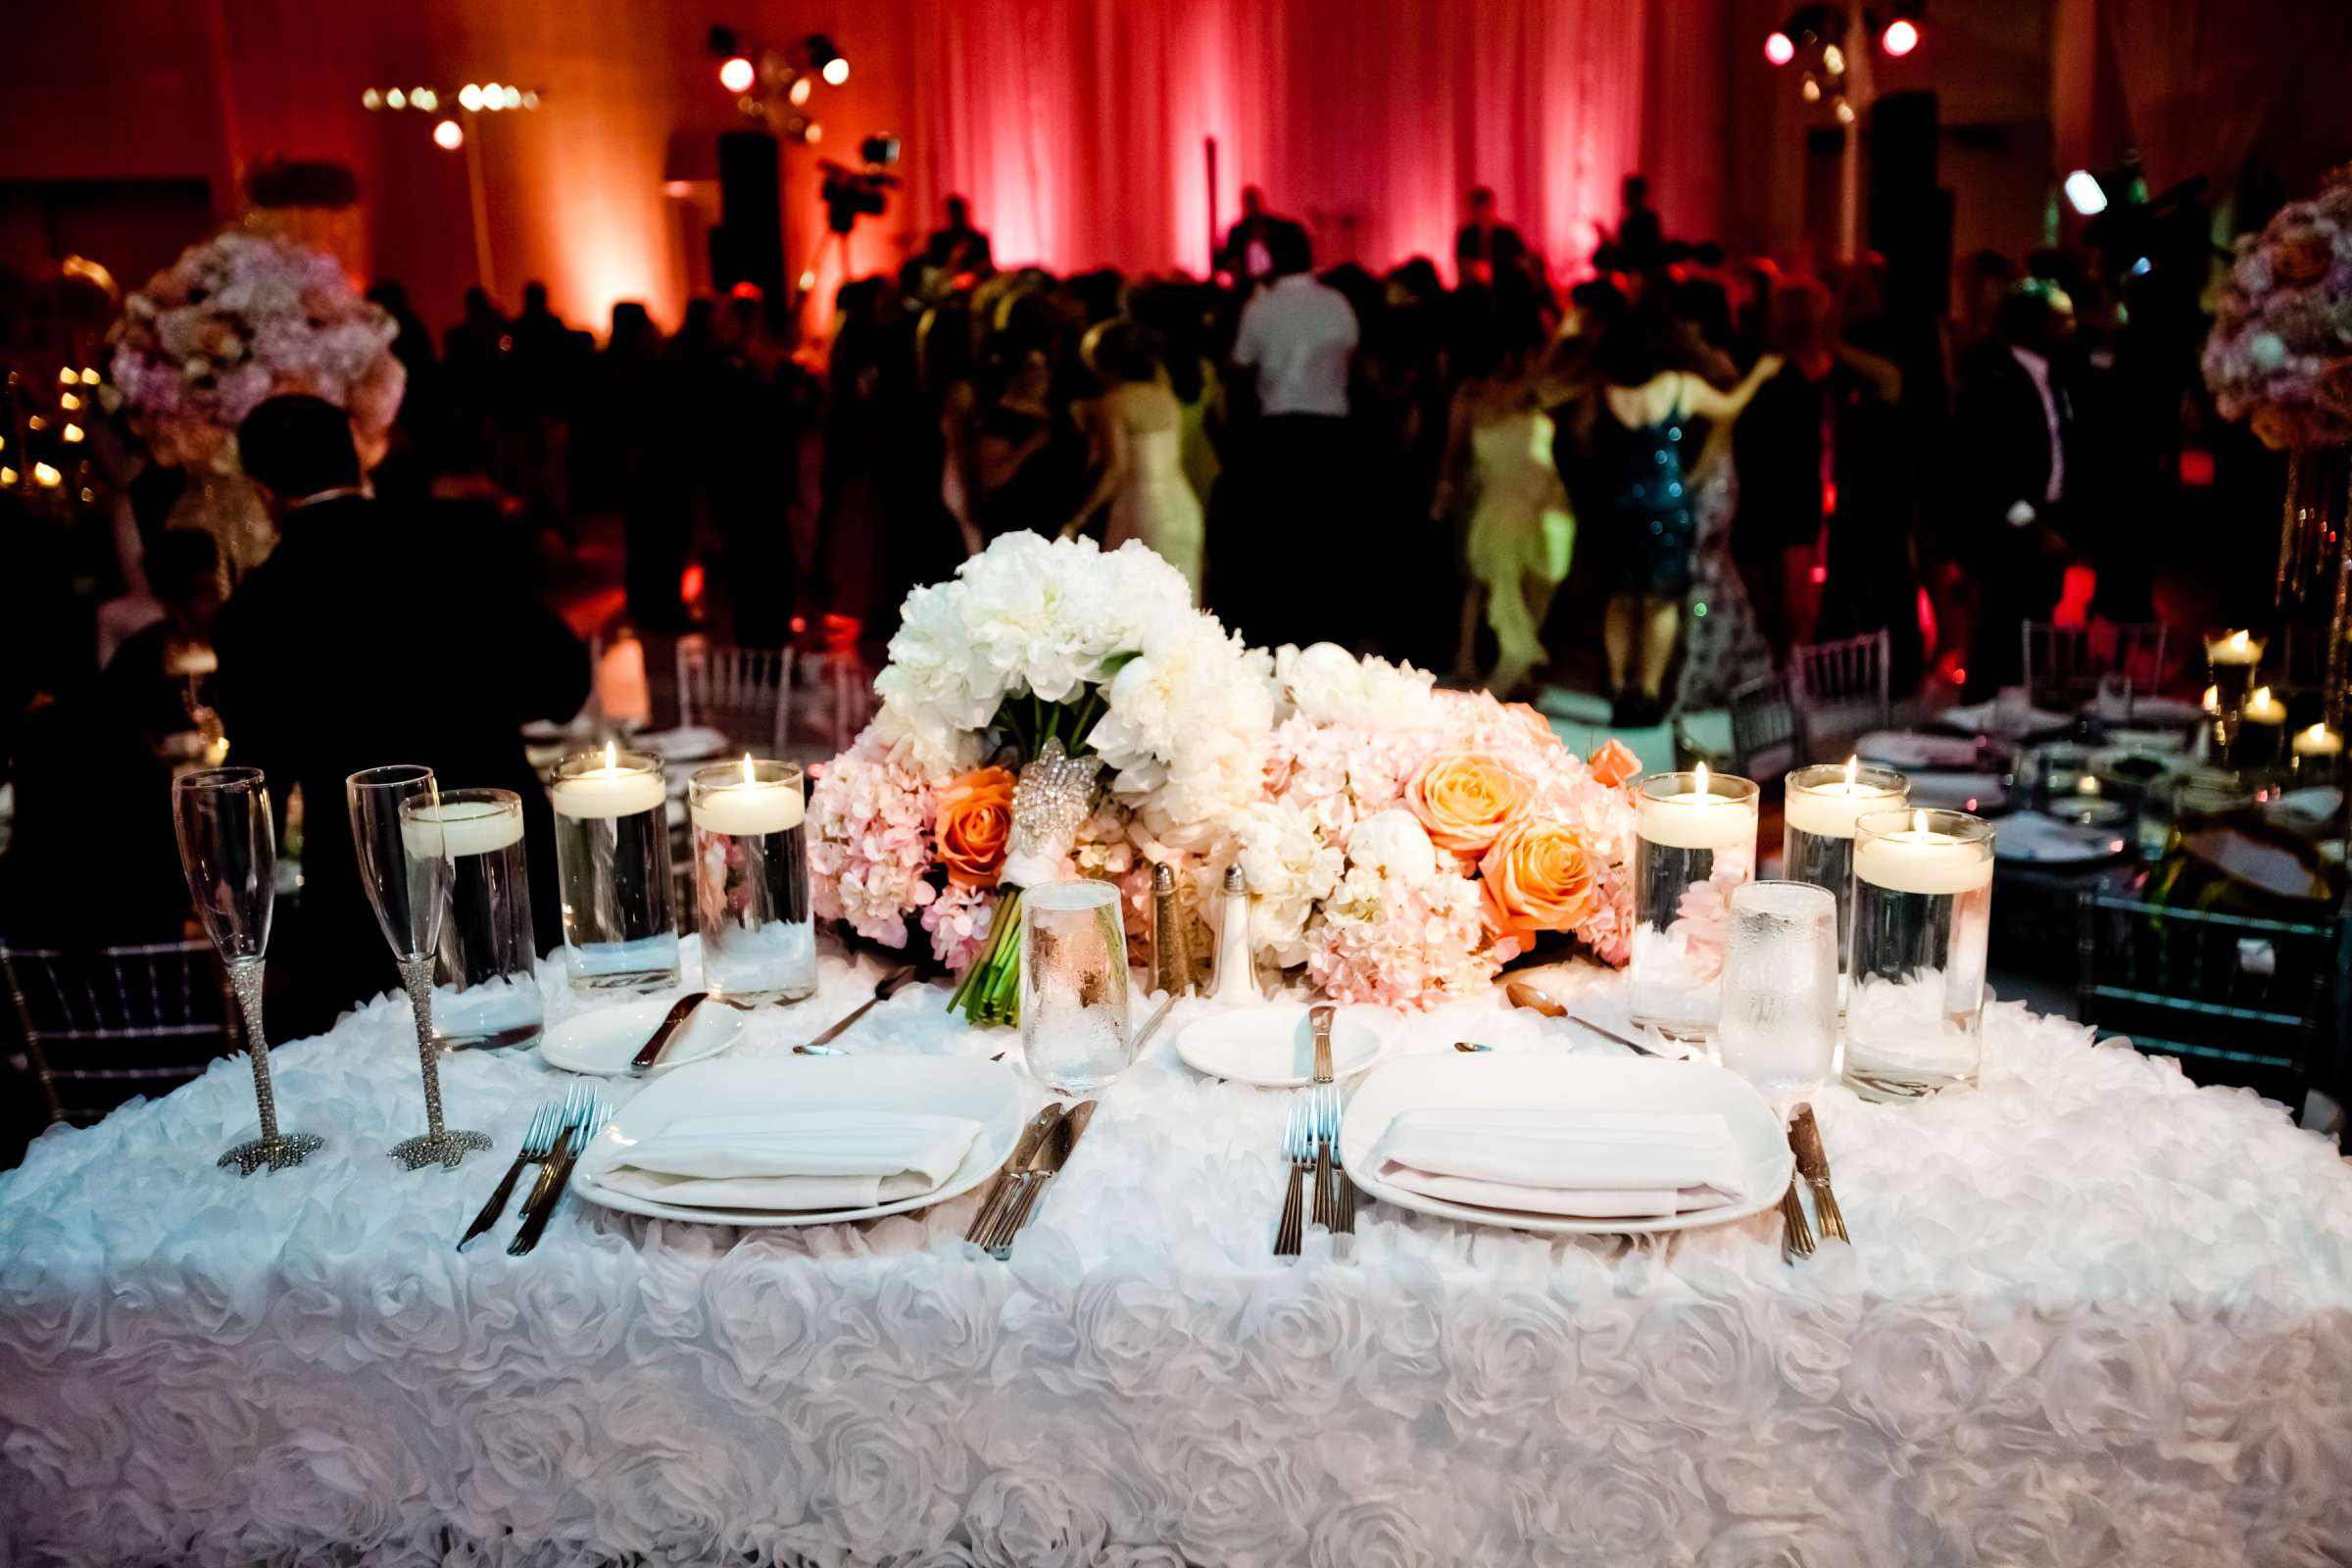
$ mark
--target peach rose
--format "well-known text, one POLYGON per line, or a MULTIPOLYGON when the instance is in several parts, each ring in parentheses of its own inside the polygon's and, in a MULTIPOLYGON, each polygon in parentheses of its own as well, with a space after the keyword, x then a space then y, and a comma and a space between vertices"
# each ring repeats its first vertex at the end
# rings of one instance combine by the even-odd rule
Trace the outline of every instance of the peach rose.
POLYGON ((1588 760, 1588 767, 1594 780, 1605 788, 1614 789, 1635 777, 1642 769, 1641 760, 1621 741, 1612 736, 1592 753, 1588 760))
POLYGON ((1557 822, 1530 819, 1511 824, 1494 842, 1480 861, 1481 910, 1484 923, 1496 938, 1515 938, 1529 945, 1538 931, 1571 932, 1592 912, 1595 896, 1591 866, 1582 843, 1572 830, 1557 822))
POLYGON ((1403 804, 1423 825, 1437 849, 1468 859, 1480 857, 1526 806, 1533 791, 1521 775, 1492 758, 1469 752, 1438 753, 1424 760, 1404 785, 1403 804))
POLYGON ((1006 768, 992 766, 969 771, 950 781, 939 793, 936 814, 937 852, 951 884, 976 889, 995 888, 1001 875, 1012 822, 1012 800, 1015 776, 1006 768))

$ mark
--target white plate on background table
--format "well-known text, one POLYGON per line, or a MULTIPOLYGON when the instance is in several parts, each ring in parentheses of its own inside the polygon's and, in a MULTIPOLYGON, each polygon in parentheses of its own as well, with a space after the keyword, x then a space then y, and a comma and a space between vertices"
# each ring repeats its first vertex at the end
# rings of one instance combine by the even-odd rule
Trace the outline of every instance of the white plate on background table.
POLYGON ((2011 799, 2000 775, 1985 773, 1951 773, 1916 772, 1909 774, 1908 805, 1913 808, 1941 808, 1982 814, 2006 808, 2011 799))
MULTIPOLYGON (((679 998, 659 995, 594 1008, 546 1030, 541 1045, 541 1057, 551 1066, 579 1074, 612 1076, 628 1073, 630 1063, 679 998)), ((745 1014, 738 1008, 716 1000, 708 1000, 688 1018, 649 1076, 668 1073, 681 1066, 715 1055, 734 1044, 744 1028, 745 1014)))
POLYGON ((632 748, 652 753, 669 763, 710 760, 730 751, 730 743, 723 731, 708 726, 684 726, 679 728, 637 734, 631 741, 632 748))
POLYGON ((1913 731, 1883 730, 1866 733, 1854 744, 1861 760, 1901 769, 1933 767, 1971 769, 1978 763, 1979 746, 1975 739, 1913 731))
POLYGON ((2070 822, 2034 810, 2024 810, 2002 817, 1996 825, 1994 849, 1996 858, 2006 862, 2043 864, 2082 864, 2108 859, 2123 853, 2131 841, 2130 821, 2099 826, 2070 822))
POLYGON ((1345 1108, 1340 1151, 1347 1173, 1363 1194, 1404 1208, 1460 1221, 1554 1234, 1618 1235, 1693 1229, 1738 1221, 1777 1206, 1791 1178, 1792 1159, 1781 1119, 1752 1085, 1709 1062, 1593 1055, 1553 1056, 1519 1053, 1471 1054, 1447 1053, 1404 1056, 1384 1064, 1361 1083, 1345 1108), (1507 1108, 1516 1110, 1617 1111, 1645 1114, 1717 1112, 1723 1116, 1744 1166, 1745 1200, 1704 1211, 1642 1219, 1592 1219, 1462 1205, 1394 1187, 1377 1180, 1372 1153, 1394 1117, 1408 1109, 1507 1108))
POLYGON ((655 1078, 618 1109, 574 1168, 570 1186, 581 1199, 615 1210, 699 1223, 771 1227, 841 1223, 916 1210, 954 1199, 979 1185, 1004 1165, 1027 1118, 1019 1081, 1011 1069, 998 1062, 965 1058, 865 1056, 787 1057, 709 1062, 655 1078), (612 1191, 596 1179, 627 1146, 658 1134, 680 1118, 709 1115, 714 1105, 736 1114, 854 1112, 926 1113, 969 1118, 982 1126, 957 1169, 936 1191, 865 1209, 815 1211, 745 1210, 675 1205, 612 1191))
MULTIPOLYGON (((1177 1037, 1178 1055, 1186 1064, 1206 1075, 1262 1088, 1297 1088, 1312 1084, 1313 1029, 1306 1004, 1278 1003, 1260 1006, 1238 1006, 1211 1013, 1189 1024, 1177 1037)), ((1379 1009, 1338 1007, 1331 1032, 1335 1080, 1345 1080, 1370 1067, 1385 1053, 1387 1038, 1368 1018, 1382 1016, 1379 1009)))

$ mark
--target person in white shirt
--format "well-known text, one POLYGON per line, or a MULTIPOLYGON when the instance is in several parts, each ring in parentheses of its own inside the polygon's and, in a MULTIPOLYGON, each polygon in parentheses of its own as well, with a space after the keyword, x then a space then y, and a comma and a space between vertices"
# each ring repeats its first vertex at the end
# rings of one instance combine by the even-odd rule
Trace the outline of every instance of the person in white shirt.
POLYGON ((1212 536, 1217 610, 1228 624, 1265 647, 1344 638, 1345 622, 1335 617, 1346 595, 1332 591, 1336 542, 1355 487, 1348 450, 1348 384, 1360 327, 1348 298, 1311 275, 1311 248, 1303 231, 1276 228, 1269 237, 1275 279, 1245 305, 1231 360, 1254 384, 1258 417, 1245 445, 1243 470, 1226 481, 1237 492, 1219 514, 1224 537, 1212 536), (1320 582, 1323 591, 1301 591, 1320 582))

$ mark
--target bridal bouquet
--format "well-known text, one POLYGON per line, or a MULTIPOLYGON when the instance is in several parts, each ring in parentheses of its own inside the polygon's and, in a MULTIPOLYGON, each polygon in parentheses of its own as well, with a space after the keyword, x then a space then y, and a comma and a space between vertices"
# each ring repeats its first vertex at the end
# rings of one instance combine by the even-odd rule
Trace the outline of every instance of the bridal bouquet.
POLYGON ((2256 434, 2273 449, 2337 444, 2352 440, 2352 165, 2332 171, 2314 197, 2284 205, 2259 234, 2242 235, 2202 357, 2203 373, 2225 418, 2249 418, 2256 434))
POLYGON ((914 590, 875 686, 881 710, 851 751, 822 768, 810 799, 816 910, 886 946, 905 946, 913 919, 944 965, 964 972, 956 1004, 975 1020, 1009 1021, 1016 1004, 1018 886, 1088 874, 1121 882, 1133 909, 1144 907, 1152 863, 1168 859, 1190 874, 1230 853, 1232 823, 1263 791, 1263 756, 1274 713, 1269 662, 1194 607, 1185 577, 1139 543, 1105 554, 1091 543, 1017 533, 1002 537, 946 583, 914 590))
POLYGON ((113 330, 112 380, 159 461, 175 466, 232 469, 234 429, 257 405, 277 392, 308 392, 350 410, 364 430, 388 431, 405 388, 405 370, 389 350, 398 329, 386 313, 360 297, 334 258, 285 241, 228 230, 189 249, 124 302, 123 316, 113 330))

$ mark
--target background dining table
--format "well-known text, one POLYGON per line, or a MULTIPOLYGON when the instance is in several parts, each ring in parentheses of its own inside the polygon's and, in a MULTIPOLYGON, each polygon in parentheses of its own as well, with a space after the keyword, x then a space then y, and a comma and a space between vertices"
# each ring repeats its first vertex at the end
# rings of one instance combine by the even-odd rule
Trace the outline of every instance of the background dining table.
MULTIPOLYGON (((212 1160, 251 1126, 252 1092, 238 1061, 84 1131, 51 1131, 0 1184, 0 1560, 557 1564, 597 1561, 959 1564, 1800 1563, 1817 1565, 2327 1563, 2352 1548, 2352 1175, 2333 1149, 2247 1092, 2192 1088, 2174 1067, 2010 1003, 1988 1008, 1982 1087, 1907 1106, 1870 1104, 1834 1086, 1812 1096, 1853 1243, 1784 1262, 1777 1213, 1665 1238, 1556 1238, 1364 1205, 1351 1240, 1312 1231, 1298 1260, 1272 1257, 1287 1095, 1202 1079, 1176 1059, 1176 1034, 1208 1004, 1189 1000, 1102 1102, 1091 1131, 1004 1263, 961 1240, 979 1196, 864 1224, 742 1231, 564 1205, 535 1254, 453 1248, 539 1103, 570 1083, 528 1050, 454 1056, 443 1071, 451 1117, 493 1132, 498 1148, 460 1170, 402 1171, 386 1152, 421 1121, 406 1010, 386 998, 274 1055, 285 1121, 330 1141, 304 1168, 241 1181, 212 1160)), ((1620 1053, 1570 1023, 1478 1000, 1392 1023, 1388 1050, 1620 1053)), ((965 1028, 930 985, 902 990, 840 1040, 858 1052, 986 1057, 1014 1037, 965 1028)), ((755 1015, 734 1054, 782 1055, 866 996, 881 964, 827 947, 815 1000, 755 1015)), ((583 1010, 545 965, 551 1024, 583 1010)))

